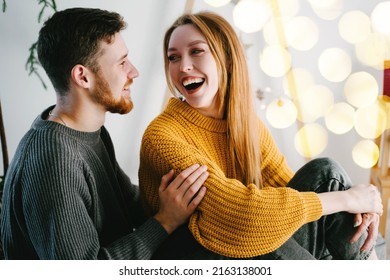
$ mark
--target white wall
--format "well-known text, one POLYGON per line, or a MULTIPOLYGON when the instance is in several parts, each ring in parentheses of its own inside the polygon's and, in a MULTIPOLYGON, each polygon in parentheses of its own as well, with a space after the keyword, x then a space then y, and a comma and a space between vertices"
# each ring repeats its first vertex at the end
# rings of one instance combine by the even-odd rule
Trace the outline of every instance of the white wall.
MULTIPOLYGON (((132 91, 135 108, 128 116, 108 115, 106 124, 112 136, 116 149, 118 160, 123 168, 134 182, 138 182, 137 177, 139 158, 139 146, 143 131, 149 122, 160 112, 163 105, 166 87, 163 70, 162 49, 162 37, 165 30, 175 18, 183 12, 186 0, 117 0, 113 1, 95 0, 56 0, 59 10, 75 6, 96 7, 116 11, 122 14, 128 23, 124 36, 129 49, 129 58, 140 72, 140 76, 133 85, 132 91)), ((36 22, 40 8, 36 1, 8 0, 7 12, 0 14, 0 75, 1 79, 0 92, 8 144, 9 156, 12 159, 19 140, 29 128, 34 118, 45 108, 55 102, 55 93, 43 70, 41 73, 45 81, 49 86, 48 90, 44 90, 39 80, 34 76, 29 76, 24 67, 28 56, 28 49, 36 40, 41 23, 36 22)), ((329 145, 320 156, 331 156, 342 164, 355 182, 367 182, 369 170, 360 168, 352 161, 351 148, 361 138, 352 130, 349 134, 341 136, 329 135, 329 145)), ((248 50, 248 57, 255 87, 260 89, 270 85, 276 89, 281 89, 281 80, 269 80, 258 67, 258 52, 264 42, 260 33, 243 36, 244 43, 254 44, 248 50)), ((294 61, 302 65, 313 65, 316 53, 322 46, 338 46, 342 43, 336 28, 338 20, 330 22, 315 18, 320 27, 322 36, 318 47, 310 54, 300 54, 294 61)), ((291 166, 295 170, 305 162, 293 147, 293 138, 297 128, 294 126, 284 130, 271 129, 280 148, 286 155, 291 166)), ((344 11, 360 9, 369 15, 379 0, 361 1, 344 0, 344 11)), ((232 3, 219 9, 209 7, 201 0, 195 0, 193 11, 208 9, 216 11, 231 20, 232 3)), ((315 17, 305 0, 300 0, 301 4, 300 14, 315 17)), ((342 97, 342 84, 334 84, 332 87, 336 100, 342 97)), ((356 61, 353 64, 353 71, 359 71, 364 67, 356 61)), ((373 74, 381 81, 382 72, 374 70, 373 74)), ((313 75, 320 80, 319 74, 313 70, 313 75)), ((259 115, 265 120, 263 111, 259 110, 259 115)), ((49 10, 43 18, 50 15, 49 10)))

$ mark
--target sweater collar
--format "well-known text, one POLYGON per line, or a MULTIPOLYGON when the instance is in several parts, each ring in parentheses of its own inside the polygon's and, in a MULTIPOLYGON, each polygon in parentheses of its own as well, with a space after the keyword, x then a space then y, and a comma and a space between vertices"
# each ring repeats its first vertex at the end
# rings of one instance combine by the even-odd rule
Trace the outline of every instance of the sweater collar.
POLYGON ((173 115, 178 114, 180 115, 191 123, 206 130, 221 133, 225 133, 227 130, 227 121, 222 119, 217 119, 210 117, 208 117, 200 113, 195 109, 190 106, 189 104, 184 101, 182 101, 177 98, 171 98, 168 103, 167 108, 166 106, 165 112, 173 115))
POLYGON ((66 134, 71 137, 84 142, 87 144, 94 144, 99 140, 101 133, 102 128, 96 131, 92 132, 85 132, 72 129, 56 122, 50 121, 45 121, 48 117, 49 112, 56 106, 54 105, 48 108, 41 113, 35 120, 32 125, 32 129, 46 129, 55 130, 62 133, 66 134))

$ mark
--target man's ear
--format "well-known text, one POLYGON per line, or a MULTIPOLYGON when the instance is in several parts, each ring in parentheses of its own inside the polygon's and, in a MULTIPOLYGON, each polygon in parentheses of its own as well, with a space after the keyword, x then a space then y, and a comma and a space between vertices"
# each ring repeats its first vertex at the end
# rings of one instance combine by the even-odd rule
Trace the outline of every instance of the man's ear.
POLYGON ((84 66, 80 64, 76 64, 72 69, 71 74, 71 79, 79 86, 85 88, 89 88, 91 85, 92 78, 92 74, 90 70, 84 66))

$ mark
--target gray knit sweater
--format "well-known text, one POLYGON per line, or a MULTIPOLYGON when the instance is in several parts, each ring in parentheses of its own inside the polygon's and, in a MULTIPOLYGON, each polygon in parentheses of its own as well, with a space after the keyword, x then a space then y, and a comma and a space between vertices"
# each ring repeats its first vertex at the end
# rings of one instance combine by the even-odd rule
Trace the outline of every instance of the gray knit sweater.
POLYGON ((132 185, 129 179, 120 168, 116 161, 113 145, 108 132, 104 127, 95 132, 89 133, 74 130, 57 123, 45 120, 51 107, 44 111, 34 122, 31 128, 22 139, 12 161, 6 177, 1 218, 1 236, 6 258, 11 259, 149 259, 157 248, 167 238, 167 233, 159 223, 152 218, 146 219, 140 205, 138 186, 132 185))

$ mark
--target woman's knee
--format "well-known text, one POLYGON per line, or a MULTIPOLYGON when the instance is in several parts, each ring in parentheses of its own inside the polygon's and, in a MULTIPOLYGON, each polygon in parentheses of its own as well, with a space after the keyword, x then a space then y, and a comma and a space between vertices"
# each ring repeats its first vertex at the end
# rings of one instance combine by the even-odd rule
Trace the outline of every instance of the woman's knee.
POLYGON ((333 172, 339 173, 340 170, 344 171, 340 164, 336 161, 331 158, 327 157, 323 157, 321 158, 317 158, 310 161, 303 166, 300 170, 304 171, 305 172, 322 172, 327 174, 330 173, 335 173, 333 172))
POLYGON ((342 189, 351 187, 350 179, 346 172, 339 163, 334 160, 330 158, 325 157, 311 160, 299 169, 291 180, 288 184, 288 186, 297 189, 301 191, 311 191, 322 192, 318 188, 325 184, 337 184, 341 185, 342 189))

